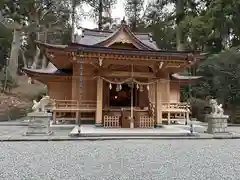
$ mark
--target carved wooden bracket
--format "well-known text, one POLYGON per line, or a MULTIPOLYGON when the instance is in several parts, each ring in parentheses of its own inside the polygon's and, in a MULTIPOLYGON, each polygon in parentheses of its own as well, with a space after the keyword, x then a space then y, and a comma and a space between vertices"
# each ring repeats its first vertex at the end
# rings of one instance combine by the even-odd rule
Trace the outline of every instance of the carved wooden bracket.
POLYGON ((76 59, 75 53, 73 51, 72 54, 72 58, 74 62, 76 59))
POLYGON ((161 70, 164 64, 164 62, 160 62, 158 67, 160 71, 160 68, 161 70))

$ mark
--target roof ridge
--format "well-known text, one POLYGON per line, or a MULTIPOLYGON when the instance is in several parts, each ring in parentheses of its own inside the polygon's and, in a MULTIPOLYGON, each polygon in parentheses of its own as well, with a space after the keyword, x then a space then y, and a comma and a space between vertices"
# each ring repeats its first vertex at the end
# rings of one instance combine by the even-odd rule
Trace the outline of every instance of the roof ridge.
POLYGON ((83 30, 84 32, 84 30, 96 32, 101 32, 112 33, 115 32, 110 30, 106 30, 92 29, 86 28, 82 28, 83 30))
MULTIPOLYGON (((116 31, 114 30, 115 31, 111 30, 106 30, 92 29, 80 27, 84 30, 82 31, 86 30, 87 31, 97 32, 112 33, 114 33, 116 31)), ((153 33, 149 32, 132 32, 133 34, 140 35, 149 35, 153 33)))

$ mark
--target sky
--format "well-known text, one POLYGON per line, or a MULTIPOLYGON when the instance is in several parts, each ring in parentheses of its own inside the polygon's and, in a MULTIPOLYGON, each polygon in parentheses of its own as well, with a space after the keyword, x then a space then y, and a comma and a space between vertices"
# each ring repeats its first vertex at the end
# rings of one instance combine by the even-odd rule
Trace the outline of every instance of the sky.
MULTIPOLYGON (((123 19, 123 18, 125 15, 124 4, 124 0, 117 0, 117 4, 115 6, 112 10, 112 18, 118 18, 123 19)), ((86 28, 92 29, 98 26, 94 22, 94 21, 87 19, 85 19, 81 21, 80 24, 81 27, 86 28)), ((87 11, 89 10, 90 12, 90 8, 86 6, 84 6, 84 10, 87 11)), ((145 5, 147 4, 148 0, 145 0, 145 5)))

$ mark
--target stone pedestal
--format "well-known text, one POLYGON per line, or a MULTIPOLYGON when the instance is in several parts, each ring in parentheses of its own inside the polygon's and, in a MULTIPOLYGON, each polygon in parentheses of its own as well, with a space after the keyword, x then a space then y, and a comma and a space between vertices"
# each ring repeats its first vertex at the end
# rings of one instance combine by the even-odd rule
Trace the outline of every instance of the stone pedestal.
POLYGON ((211 134, 218 133, 227 133, 227 121, 229 117, 228 115, 217 115, 211 114, 206 116, 206 121, 207 119, 208 123, 207 133, 211 134))
POLYGON ((31 112, 33 113, 28 113, 29 121, 27 132, 26 131, 25 135, 48 135, 52 134, 52 132, 50 128, 50 123, 51 113, 43 112, 31 112))

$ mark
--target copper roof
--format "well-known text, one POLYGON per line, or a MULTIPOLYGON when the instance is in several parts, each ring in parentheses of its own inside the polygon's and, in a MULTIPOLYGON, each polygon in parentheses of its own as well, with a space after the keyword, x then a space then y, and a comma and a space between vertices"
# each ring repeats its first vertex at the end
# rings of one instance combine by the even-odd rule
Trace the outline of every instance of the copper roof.
MULTIPOLYGON (((104 31, 87 29, 83 29, 82 37, 77 41, 78 44, 89 45, 96 45, 96 46, 112 37, 115 34, 122 28, 128 29, 128 26, 126 25, 121 25, 117 30, 113 31, 104 31)), ((155 41, 152 40, 152 36, 151 33, 135 33, 128 30, 133 36, 134 38, 145 46, 149 48, 147 49, 159 50, 155 41)))
POLYGON ((37 73, 45 75, 52 75, 61 76, 72 75, 71 73, 67 72, 65 72, 62 70, 57 69, 50 61, 48 65, 46 68, 42 69, 25 68, 23 68, 23 71, 28 74, 37 73))
POLYGON ((202 76, 189 76, 181 75, 177 73, 173 74, 170 76, 174 79, 183 80, 196 80, 202 78, 202 76))
MULTIPOLYGON (((25 71, 27 74, 32 73, 37 73, 47 75, 55 75, 60 76, 71 75, 71 74, 63 72, 64 71, 59 70, 50 62, 46 68, 44 69, 38 69, 24 68, 23 71, 25 71)), ((202 76, 185 76, 177 74, 173 74, 170 76, 174 79, 181 80, 196 80, 202 78, 202 76)))

